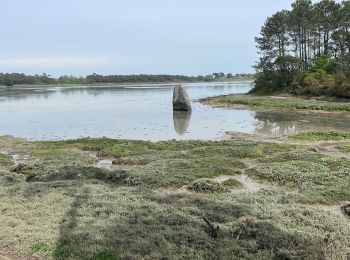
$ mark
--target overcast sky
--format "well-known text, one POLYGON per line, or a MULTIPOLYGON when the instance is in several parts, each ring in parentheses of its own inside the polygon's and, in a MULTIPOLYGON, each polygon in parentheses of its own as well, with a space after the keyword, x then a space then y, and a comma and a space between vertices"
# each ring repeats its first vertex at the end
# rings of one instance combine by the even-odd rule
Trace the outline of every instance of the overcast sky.
POLYGON ((32 74, 45 72, 55 76, 64 74, 75 75, 86 75, 94 72, 102 74, 162 74, 183 74, 187 75, 208 74, 213 72, 238 73, 253 72, 252 66, 257 59, 254 37, 258 35, 266 17, 281 9, 288 9, 293 0, 94 0, 0 0, 1 11, 0 72, 20 72, 32 74))

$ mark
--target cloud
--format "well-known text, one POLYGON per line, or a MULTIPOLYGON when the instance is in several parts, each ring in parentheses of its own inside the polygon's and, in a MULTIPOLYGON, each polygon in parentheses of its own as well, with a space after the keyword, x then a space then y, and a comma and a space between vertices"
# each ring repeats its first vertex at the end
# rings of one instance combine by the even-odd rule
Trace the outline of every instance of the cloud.
POLYGON ((0 68, 24 69, 28 68, 45 69, 77 69, 77 68, 81 69, 94 68, 102 66, 107 66, 113 64, 113 59, 109 57, 63 57, 41 57, 33 58, 29 57, 19 58, 0 58, 0 68))

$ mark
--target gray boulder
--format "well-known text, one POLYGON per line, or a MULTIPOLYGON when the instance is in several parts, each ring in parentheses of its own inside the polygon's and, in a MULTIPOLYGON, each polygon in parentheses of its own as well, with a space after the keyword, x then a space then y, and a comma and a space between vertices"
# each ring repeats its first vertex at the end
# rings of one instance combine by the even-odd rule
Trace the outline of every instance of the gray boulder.
POLYGON ((179 85, 174 88, 173 97, 173 110, 178 111, 191 111, 191 104, 187 93, 185 89, 180 85, 179 85))

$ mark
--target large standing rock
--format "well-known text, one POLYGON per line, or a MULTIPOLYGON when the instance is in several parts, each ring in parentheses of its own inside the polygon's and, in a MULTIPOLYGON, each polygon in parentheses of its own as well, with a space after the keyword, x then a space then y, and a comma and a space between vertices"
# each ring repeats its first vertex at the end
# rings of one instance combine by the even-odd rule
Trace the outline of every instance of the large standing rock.
POLYGON ((190 111, 191 109, 191 104, 187 93, 185 89, 180 85, 179 85, 174 88, 173 97, 173 110, 180 111, 190 111))

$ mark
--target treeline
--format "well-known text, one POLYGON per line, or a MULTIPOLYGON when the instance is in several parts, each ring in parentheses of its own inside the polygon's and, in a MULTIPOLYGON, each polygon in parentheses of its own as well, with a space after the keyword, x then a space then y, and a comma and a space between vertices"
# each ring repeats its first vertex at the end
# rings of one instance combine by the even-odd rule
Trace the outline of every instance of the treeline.
POLYGON ((34 85, 57 84, 88 84, 111 83, 152 83, 161 82, 159 83, 168 82, 203 82, 232 80, 243 79, 253 79, 254 75, 250 74, 238 74, 234 75, 230 73, 229 74, 219 73, 214 73, 210 75, 202 76, 193 76, 171 75, 147 75, 143 74, 139 75, 109 75, 107 76, 96 74, 89 75, 85 77, 63 76, 58 78, 54 78, 47 74, 37 75, 28 75, 17 73, 0 73, 0 85, 10 86, 17 85, 34 85))
POLYGON ((261 36, 255 39, 261 56, 260 60, 256 67, 257 72, 256 76, 255 87, 252 92, 289 92, 293 94, 314 96, 327 95, 350 98, 350 1, 345 1, 338 3, 332 0, 322 0, 314 4, 309 0, 297 0, 292 6, 292 10, 282 10, 267 19, 261 30, 261 36))

